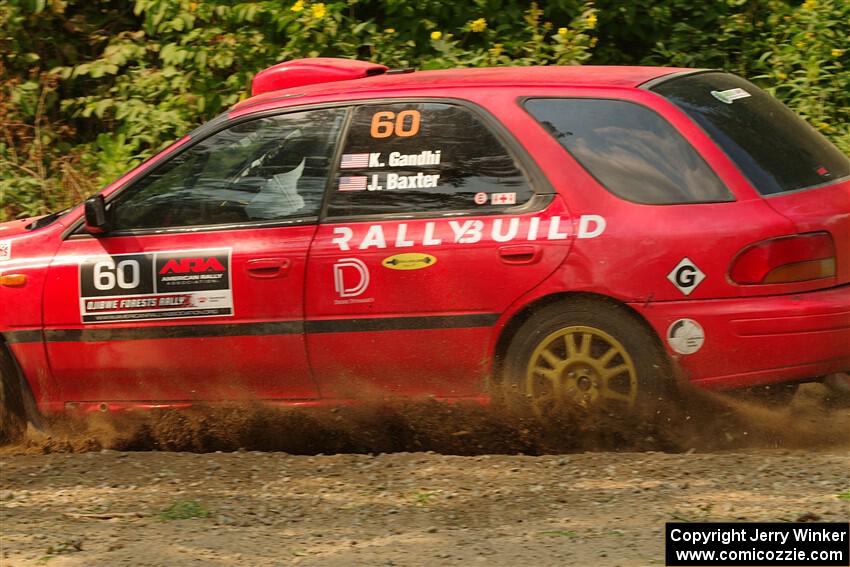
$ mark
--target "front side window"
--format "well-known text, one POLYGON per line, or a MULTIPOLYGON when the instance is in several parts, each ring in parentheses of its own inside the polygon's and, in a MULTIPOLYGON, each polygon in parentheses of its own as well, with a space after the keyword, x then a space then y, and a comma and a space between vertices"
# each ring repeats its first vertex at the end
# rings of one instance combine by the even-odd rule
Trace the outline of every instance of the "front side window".
POLYGON ((571 98, 528 99, 525 103, 526 110, 551 133, 575 159, 609 191, 624 199, 643 204, 668 204, 722 202, 735 200, 730 192, 689 143, 660 115, 648 108, 628 101, 603 99, 571 98))
POLYGON ((346 112, 343 108, 307 111, 258 119, 234 125, 200 142, 166 162, 124 191, 109 205, 113 228, 117 230, 163 228, 291 219, 317 216, 321 205, 334 148, 346 112))
POLYGON ((700 125, 737 165, 761 194, 768 195, 803 189, 831 182, 850 175, 850 160, 816 130, 776 99, 747 81, 734 75, 718 72, 708 72, 672 78, 655 86, 651 90, 665 97, 678 106, 700 125))
POLYGON ((328 216, 372 215, 376 214, 468 211, 486 213, 524 204, 533 196, 529 183, 512 156, 482 121, 470 111, 460 106, 441 103, 392 103, 359 107, 355 110, 339 163, 339 172, 331 188, 328 216))

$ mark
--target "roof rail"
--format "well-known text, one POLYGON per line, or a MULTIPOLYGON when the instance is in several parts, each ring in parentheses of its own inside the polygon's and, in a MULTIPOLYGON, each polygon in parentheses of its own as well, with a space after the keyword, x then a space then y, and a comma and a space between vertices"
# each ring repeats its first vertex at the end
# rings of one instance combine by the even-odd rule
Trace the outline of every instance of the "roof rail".
POLYGON ((280 63, 261 71, 254 76, 251 85, 251 96, 273 91, 318 83, 357 79, 382 74, 388 71, 388 67, 379 64, 349 59, 320 57, 299 59, 280 63))

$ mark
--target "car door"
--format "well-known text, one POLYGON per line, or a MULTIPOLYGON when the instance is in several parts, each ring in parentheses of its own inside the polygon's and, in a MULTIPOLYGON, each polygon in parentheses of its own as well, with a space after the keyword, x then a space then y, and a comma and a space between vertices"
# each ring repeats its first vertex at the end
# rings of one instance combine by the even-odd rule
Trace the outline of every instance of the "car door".
POLYGON ((65 239, 50 266, 45 298, 45 334, 50 365, 64 401, 147 401, 316 398, 317 388, 308 368, 303 333, 303 297, 306 263, 339 130, 347 111, 325 108, 238 121, 193 144, 109 198, 110 231, 95 238, 79 229, 65 239))
POLYGON ((455 102, 395 102, 363 105, 354 110, 329 194, 326 217, 320 226, 310 254, 306 296, 308 353, 324 396, 345 397, 369 395, 433 395, 443 397, 473 396, 480 393, 497 319, 508 306, 554 271, 565 257, 571 239, 569 214, 557 196, 535 194, 527 172, 529 163, 521 163, 507 147, 505 133, 496 134, 477 111, 455 102))

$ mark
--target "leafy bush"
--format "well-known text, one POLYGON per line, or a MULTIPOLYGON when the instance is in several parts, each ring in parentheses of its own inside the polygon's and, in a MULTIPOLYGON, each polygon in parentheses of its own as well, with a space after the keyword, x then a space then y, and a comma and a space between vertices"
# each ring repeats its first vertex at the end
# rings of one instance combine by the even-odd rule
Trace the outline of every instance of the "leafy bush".
POLYGON ((95 189, 91 179, 91 174, 81 163, 85 149, 71 145, 74 134, 73 128, 51 121, 47 111, 56 98, 56 79, 48 74, 39 80, 21 83, 6 81, 0 90, 0 125, 2 132, 0 139, 0 219, 35 215, 51 210, 61 209, 81 200, 95 189))
POLYGON ((234 3, 228 0, 114 0, 106 3, 75 0, 8 0, 0 4, 0 175, 0 219, 38 214, 73 204, 178 137, 246 96, 253 73, 282 60, 314 56, 341 56, 376 61, 395 67, 440 68, 466 66, 553 64, 653 64, 725 68, 755 80, 793 107, 850 154, 850 51, 845 48, 850 35, 850 5, 844 0, 807 0, 802 5, 786 0, 710 0, 697 4, 684 0, 551 0, 539 6, 515 0, 476 0, 466 3, 420 0, 263 1, 234 3))
POLYGON ((704 29, 718 29, 720 33, 706 35, 686 20, 672 24, 670 40, 660 40, 645 61, 656 64, 723 68, 749 78, 782 100, 828 137, 846 153, 850 154, 850 15, 850 3, 845 0, 807 0, 798 6, 781 0, 729 0, 727 9, 712 20, 702 19, 698 25, 704 29))

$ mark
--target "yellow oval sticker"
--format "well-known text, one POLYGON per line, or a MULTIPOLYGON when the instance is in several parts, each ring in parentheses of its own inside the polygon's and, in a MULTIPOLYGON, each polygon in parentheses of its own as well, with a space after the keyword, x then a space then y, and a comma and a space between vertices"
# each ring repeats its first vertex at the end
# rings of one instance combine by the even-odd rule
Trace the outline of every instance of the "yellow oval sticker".
POLYGON ((437 258, 431 255, 419 253, 403 253, 387 257, 382 261, 382 265, 387 268, 397 270, 416 270, 430 267, 437 262, 437 258))

